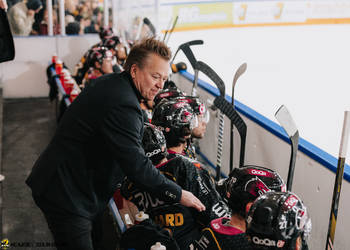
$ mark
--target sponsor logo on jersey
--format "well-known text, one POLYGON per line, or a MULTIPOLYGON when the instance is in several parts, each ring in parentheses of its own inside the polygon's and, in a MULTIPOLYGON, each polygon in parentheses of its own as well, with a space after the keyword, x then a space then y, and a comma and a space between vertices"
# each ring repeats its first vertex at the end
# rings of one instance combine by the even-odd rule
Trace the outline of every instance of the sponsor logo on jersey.
POLYGON ((200 238, 201 239, 195 242, 201 247, 203 248, 201 249, 207 249, 210 243, 210 242, 204 235, 200 238))
POLYGON ((275 240, 267 239, 269 238, 261 239, 256 236, 253 236, 252 240, 254 244, 258 245, 271 246, 276 246, 276 242, 275 240))
POLYGON ((157 154, 161 153, 161 149, 156 149, 152 152, 150 152, 146 153, 147 158, 148 157, 151 157, 157 154))
POLYGON ((132 201, 133 203, 137 205, 139 209, 146 210, 149 208, 154 208, 162 205, 166 203, 165 202, 158 199, 159 198, 153 197, 148 193, 146 192, 138 192, 134 194, 134 198, 132 201))
POLYGON ((214 213, 218 218, 226 216, 229 216, 229 214, 227 210, 219 203, 221 202, 216 203, 214 206, 213 204, 212 210, 214 213))
POLYGON ((157 215, 155 218, 156 223, 164 226, 171 227, 175 227, 182 226, 184 223, 184 217, 182 213, 178 213, 172 214, 168 213, 170 214, 165 214, 157 215))
POLYGON ((176 195, 171 193, 168 191, 166 191, 165 194, 169 197, 173 199, 177 198, 176 197, 176 195))
POLYGON ((218 230, 219 228, 220 230, 220 225, 217 223, 212 223, 213 228, 218 230))
POLYGON ((278 248, 282 248, 285 244, 285 241, 281 240, 278 240, 277 245, 278 248))
POLYGON ((198 175, 196 178, 198 185, 199 183, 200 190, 204 195, 208 195, 209 193, 209 191, 208 186, 207 188, 204 182, 203 184, 202 178, 198 175))

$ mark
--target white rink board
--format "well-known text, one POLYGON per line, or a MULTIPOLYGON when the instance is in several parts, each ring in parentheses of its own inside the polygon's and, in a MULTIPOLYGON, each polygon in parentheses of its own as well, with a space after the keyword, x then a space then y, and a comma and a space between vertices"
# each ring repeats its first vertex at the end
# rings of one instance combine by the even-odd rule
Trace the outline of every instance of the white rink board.
MULTIPOLYGON (((335 173, 331 171, 316 161, 300 151, 298 151, 297 156, 292 191, 298 194, 308 208, 312 221, 312 229, 311 236, 309 240, 309 249, 324 249, 325 247, 333 189, 335 177, 335 173)), ((258 165, 270 168, 279 172, 284 180, 287 180, 290 153, 290 145, 256 123, 244 116, 242 116, 247 125, 247 135, 245 161, 245 165, 258 165)), ((350 183, 344 179, 341 192, 338 217, 335 238, 335 250, 345 250, 350 244, 350 239, 347 235, 350 229, 350 219, 347 213, 350 209, 350 200, 348 196, 350 189, 350 183)), ((216 112, 210 111, 211 115, 207 130, 206 136, 199 143, 201 150, 212 163, 216 163, 218 120, 216 117, 216 112)), ((229 173, 228 162, 229 164, 230 124, 229 120, 225 117, 225 123, 222 164, 222 169, 225 174, 229 173)), ((172 76, 174 81, 184 90, 189 94, 192 86, 189 81, 178 74, 172 76)), ((239 149, 240 143, 238 133, 235 133, 234 142, 234 152, 235 166, 238 166, 239 160, 239 149)), ((199 88, 198 92, 201 97, 202 101, 212 100, 213 96, 204 90, 199 88)))
MULTIPOLYGON (((234 98, 274 121, 274 112, 283 104, 287 106, 299 129, 300 136, 334 156, 338 156, 343 118, 345 110, 350 110, 350 82, 349 65, 350 51, 349 47, 350 41, 350 25, 343 24, 341 25, 322 25, 288 26, 232 28, 179 32, 174 33, 169 40, 169 44, 174 52, 181 43, 191 40, 200 39, 204 40, 204 45, 192 46, 196 57, 210 65, 222 78, 226 85, 226 93, 231 95, 232 82, 234 73, 242 63, 247 62, 248 66, 245 74, 237 81, 234 98)), ((189 72, 194 72, 181 52, 175 62, 182 61, 186 62, 189 68, 189 72)), ((350 163, 350 158, 347 156, 347 163, 350 163)), ((205 79, 201 74, 200 78, 205 79)))

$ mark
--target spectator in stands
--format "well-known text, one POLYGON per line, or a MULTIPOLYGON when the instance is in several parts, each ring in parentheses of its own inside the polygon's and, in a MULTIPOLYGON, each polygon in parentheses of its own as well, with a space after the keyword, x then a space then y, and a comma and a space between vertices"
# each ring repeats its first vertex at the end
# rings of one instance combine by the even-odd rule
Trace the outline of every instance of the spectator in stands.
POLYGON ((92 250, 91 228, 98 214, 105 209, 114 192, 121 183, 125 176, 162 200, 177 203, 203 211, 206 207, 191 193, 182 189, 162 175, 152 164, 142 149, 143 118, 141 109, 139 104, 141 99, 152 100, 163 85, 168 76, 169 61, 171 57, 170 49, 162 42, 152 38, 143 41, 133 47, 127 59, 124 72, 117 74, 108 74, 96 79, 91 87, 83 90, 65 112, 50 143, 35 163, 31 173, 26 182, 32 190, 33 198, 44 214, 59 249, 79 249, 92 250))
POLYGON ((82 34, 81 26, 80 26, 79 22, 73 21, 75 22, 68 23, 66 27, 66 34, 69 35, 75 35, 82 34))
POLYGON ((34 16, 34 22, 32 26, 32 30, 30 35, 39 35, 40 29, 40 25, 44 18, 44 16, 46 8, 46 1, 44 0, 40 0, 42 3, 42 7, 34 16))
MULTIPOLYGON (((42 21, 39 26, 39 35, 48 35, 48 12, 46 8, 44 11, 44 16, 42 21)), ((52 12, 53 30, 53 34, 56 35, 56 34, 60 34, 60 26, 58 23, 57 16, 57 12, 55 11, 52 12)))
POLYGON ((30 35, 34 21, 34 15, 39 12, 42 7, 42 2, 39 0, 28 0, 27 2, 23 1, 16 4, 8 11, 8 17, 12 32, 15 35, 19 35, 26 36, 30 35))
POLYGON ((65 7, 65 15, 72 15, 74 17, 78 15, 78 9, 77 11, 78 3, 80 1, 76 0, 66 0, 64 1, 65 7))

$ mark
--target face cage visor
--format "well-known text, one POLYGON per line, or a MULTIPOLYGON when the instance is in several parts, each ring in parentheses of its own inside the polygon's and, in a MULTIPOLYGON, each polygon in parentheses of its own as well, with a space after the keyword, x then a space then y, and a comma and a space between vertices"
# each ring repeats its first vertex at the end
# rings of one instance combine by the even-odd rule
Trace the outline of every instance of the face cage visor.
POLYGON ((204 110, 206 111, 202 114, 196 115, 198 116, 198 120, 199 122, 203 122, 207 124, 209 123, 210 119, 210 114, 208 110, 204 110))

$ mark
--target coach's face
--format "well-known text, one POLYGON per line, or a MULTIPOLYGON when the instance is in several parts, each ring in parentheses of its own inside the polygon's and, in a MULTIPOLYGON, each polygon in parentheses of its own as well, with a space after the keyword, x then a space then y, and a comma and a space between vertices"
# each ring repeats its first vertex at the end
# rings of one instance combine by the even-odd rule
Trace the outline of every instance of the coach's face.
POLYGON ((161 57, 157 55, 152 53, 147 58, 143 68, 141 68, 135 64, 132 65, 130 72, 134 83, 136 87, 144 98, 148 101, 152 101, 159 91, 163 88, 164 84, 168 77, 169 67, 169 62, 161 57))

